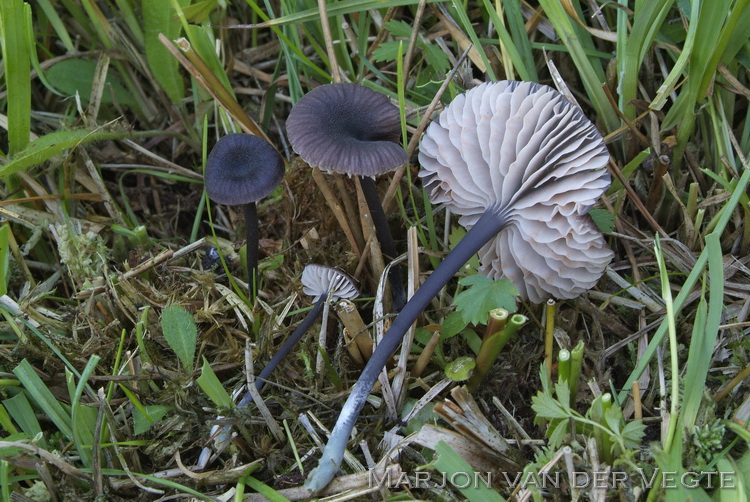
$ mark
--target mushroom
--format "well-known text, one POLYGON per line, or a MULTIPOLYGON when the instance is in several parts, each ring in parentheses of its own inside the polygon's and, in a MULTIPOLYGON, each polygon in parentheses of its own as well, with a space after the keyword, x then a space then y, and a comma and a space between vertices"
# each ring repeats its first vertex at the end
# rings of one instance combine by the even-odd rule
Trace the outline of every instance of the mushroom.
MULTIPOLYGON (((332 299, 353 299, 359 295, 354 279, 338 269, 316 264, 310 264, 305 267, 301 278, 304 293, 313 296, 313 307, 287 340, 281 346, 255 379, 254 384, 257 391, 261 390, 271 373, 301 339, 320 315, 330 294, 332 299)), ((221 446, 226 444, 230 438, 231 426, 224 426, 221 431, 216 437, 216 443, 221 446)), ((253 395, 248 391, 238 403, 236 408, 243 408, 249 406, 253 401, 253 395)), ((216 426, 210 431, 213 438, 220 426, 216 426)))
POLYGON ((248 275, 248 287, 254 300, 257 293, 258 241, 258 224, 256 208, 256 202, 270 194, 281 182, 284 172, 284 162, 277 150, 262 138, 248 134, 238 133, 224 136, 216 144, 208 156, 204 176, 206 193, 214 201, 224 205, 243 206, 246 231, 246 251, 248 275))
MULTIPOLYGON (((359 295, 354 279, 338 269, 316 264, 310 264, 305 267, 301 278, 304 293, 313 297, 314 306, 308 313, 292 334, 282 345, 255 379, 255 388, 260 390, 277 365, 286 357, 291 350, 300 340, 320 315, 330 294, 332 299, 353 299, 359 295)), ((240 408, 249 405, 253 399, 249 391, 238 404, 240 408)))
POLYGON ((355 421, 375 381, 410 326, 440 290, 471 257, 479 251, 482 265, 480 272, 494 278, 505 276, 512 280, 521 294, 535 303, 546 297, 573 298, 594 285, 613 256, 600 233, 585 214, 611 183, 606 167, 609 157, 603 139, 591 122, 558 92, 547 86, 526 82, 503 81, 483 84, 457 97, 430 126, 421 140, 419 159, 423 168, 420 175, 433 203, 441 203, 460 216, 459 223, 471 229, 428 278, 396 318, 364 369, 343 407, 318 466, 307 479, 306 487, 315 493, 325 487, 337 471, 355 421))
MULTIPOLYGON (((359 176, 363 192, 384 254, 389 261, 398 256, 383 208, 378 197, 373 178, 405 164, 409 159, 399 143, 401 133, 399 112, 386 96, 361 85, 354 84, 334 83, 319 86, 302 97, 291 110, 286 125, 289 142, 296 153, 311 166, 343 174, 359 176)), ((405 303, 406 299, 400 268, 394 266, 390 273, 394 310, 399 311, 405 303)))

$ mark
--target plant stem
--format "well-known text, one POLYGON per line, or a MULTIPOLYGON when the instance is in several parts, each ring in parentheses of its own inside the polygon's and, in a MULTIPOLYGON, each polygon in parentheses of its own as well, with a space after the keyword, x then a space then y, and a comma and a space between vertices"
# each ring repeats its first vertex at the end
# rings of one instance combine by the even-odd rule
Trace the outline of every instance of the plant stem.
POLYGON ((483 339, 476 361, 476 368, 474 373, 468 382, 467 387, 470 392, 474 392, 484 380, 501 351, 514 334, 517 329, 511 329, 511 324, 507 322, 510 314, 504 309, 499 308, 491 310, 487 330, 488 334, 492 328, 494 334, 483 339))
MULTIPOLYGON (((377 237, 384 255, 388 261, 392 261, 398 256, 393 238, 373 180, 371 177, 364 176, 360 176, 360 182, 363 194, 367 203, 375 228, 377 237)), ((389 274, 393 299, 393 310, 399 313, 406 303, 406 297, 401 269, 397 266, 392 266, 389 274)))
POLYGON ((569 386, 570 390, 571 403, 575 403, 575 399, 578 391, 584 351, 584 343, 581 339, 571 352, 571 360, 569 386))
POLYGON ((259 232, 256 205, 254 201, 243 206, 246 231, 246 257, 248 276, 248 287, 250 294, 251 304, 254 305, 257 295, 258 287, 257 280, 258 276, 257 272, 258 264, 258 250, 259 232))
POLYGON ((545 364, 547 373, 547 377, 551 382, 553 352, 554 330, 554 325, 555 307, 556 303, 554 299, 550 298, 546 303, 545 312, 545 364))
POLYGON ((505 308, 495 308, 490 311, 487 326, 483 337, 483 341, 490 338, 504 329, 510 314, 505 308))
MULTIPOLYGON (((570 377, 571 357, 570 351, 566 349, 561 349, 558 354, 558 383, 561 384, 568 383, 568 387, 570 388, 569 381, 570 377)), ((571 403, 563 403, 568 405, 571 403)))
POLYGON ((430 302, 465 263, 478 252, 480 248, 504 228, 507 221, 505 217, 493 208, 489 208, 480 218, 453 250, 430 276, 405 306, 379 344, 360 376, 342 409, 317 467, 310 474, 305 485, 312 493, 317 493, 329 483, 336 473, 341 463, 347 442, 359 414, 376 380, 409 328, 430 302))

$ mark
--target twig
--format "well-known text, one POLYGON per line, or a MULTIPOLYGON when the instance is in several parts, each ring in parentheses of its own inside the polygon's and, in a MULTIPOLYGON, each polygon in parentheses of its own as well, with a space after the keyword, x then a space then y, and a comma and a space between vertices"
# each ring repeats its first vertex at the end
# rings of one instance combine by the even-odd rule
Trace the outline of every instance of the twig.
POLYGON ((208 67, 200 57, 192 48, 186 39, 181 38, 176 41, 177 47, 163 34, 159 34, 159 40, 167 49, 211 96, 234 118, 245 132, 258 136, 271 143, 269 138, 262 130, 247 114, 242 107, 208 67))
POLYGON ((721 390, 716 393, 714 397, 714 401, 718 403, 723 399, 746 378, 750 376, 750 366, 748 366, 732 378, 732 380, 724 386, 721 390))
POLYGON ((312 177, 322 194, 324 199, 334 215, 351 246, 353 251, 358 257, 362 255, 362 251, 359 247, 345 215, 323 174, 318 168, 312 168, 312 177))
POLYGON ((422 375, 434 352, 435 348, 439 342, 441 336, 440 331, 435 331, 432 336, 423 349, 412 369, 412 376, 416 378, 422 375))
POLYGON ((47 462, 53 465, 63 472, 64 474, 78 478, 92 485, 93 481, 89 475, 69 464, 57 456, 43 449, 31 444, 21 441, 0 441, 0 449, 15 448, 25 450, 40 457, 47 462))
POLYGON ((247 372, 247 392, 251 395, 258 410, 265 422, 277 441, 283 442, 284 438, 284 434, 263 400, 255 384, 255 379, 253 365, 252 349, 248 338, 245 353, 245 357, 247 372))
POLYGON ((420 0, 412 24, 412 30, 407 49, 403 61, 404 89, 406 89, 408 85, 408 77, 410 70, 411 62, 419 33, 419 29, 426 5, 426 0, 420 0))
POLYGON ((318 0, 318 7, 320 14, 320 20, 328 57, 333 81, 337 83, 341 82, 341 78, 339 69, 333 45, 333 43, 327 11, 326 0, 318 0))
MULTIPOLYGON (((430 104, 427 108, 424 115, 410 141, 407 148, 407 153, 408 157, 412 156, 419 142, 421 136, 431 119, 432 114, 437 107, 443 94, 455 76, 459 68, 468 55, 471 45, 461 55, 454 66, 451 71, 441 85, 430 104)), ((389 205, 395 195, 402 177, 407 166, 403 166, 396 170, 385 195, 382 203, 384 211, 388 211, 389 205)))
MULTIPOLYGON (((402 401, 407 374, 407 369, 408 357, 410 353, 416 328, 415 324, 412 324, 403 339, 397 367, 399 370, 393 380, 392 386, 395 401, 397 404, 402 401)), ((413 296, 419 284, 418 240, 416 226, 411 226, 407 232, 407 256, 408 270, 407 293, 407 300, 413 296)))

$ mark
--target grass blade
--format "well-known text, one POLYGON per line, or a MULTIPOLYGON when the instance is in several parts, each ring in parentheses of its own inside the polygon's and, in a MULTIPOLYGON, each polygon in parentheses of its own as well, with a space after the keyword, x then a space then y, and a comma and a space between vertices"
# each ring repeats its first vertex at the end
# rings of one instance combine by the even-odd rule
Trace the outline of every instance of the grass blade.
POLYGON ((36 373, 28 361, 25 359, 12 371, 21 382, 25 389, 43 412, 70 441, 74 439, 71 417, 64 407, 60 403, 49 390, 36 373))
MULTIPOLYGON (((666 319, 657 330, 640 360, 624 384, 618 396, 618 402, 624 402, 627 392, 631 389, 633 381, 638 380, 656 352, 656 348, 660 345, 667 330, 667 324, 666 319)), ((723 208, 722 214, 714 229, 706 239, 711 235, 721 236, 750 181, 750 170, 745 169, 732 195, 723 208)), ((709 252, 706 247, 698 257, 690 273, 684 282, 680 292, 674 300, 674 310, 679 311, 701 275, 708 260, 709 252)))
MULTIPOLYGON (((142 0, 143 19, 145 34, 145 47, 146 59, 153 75, 173 103, 178 103, 184 96, 185 91, 183 79, 178 70, 178 63, 159 40, 159 34, 162 33, 171 40, 178 38, 181 31, 181 23, 174 18, 174 11, 171 4, 162 0, 142 0)), ((190 1, 181 0, 177 3, 184 8, 190 1)))
POLYGON ((557 0, 539 0, 550 22, 568 50, 573 61, 580 74, 583 84, 595 110, 604 122, 609 133, 615 130, 620 126, 620 120, 608 99, 602 88, 604 77, 602 69, 594 66, 585 52, 585 48, 593 48, 589 34, 583 30, 576 30, 570 18, 561 5, 557 0), (584 47, 582 40, 588 40, 588 45, 584 47))
POLYGON ((48 134, 31 143, 9 159, 8 163, 0 168, 0 179, 4 178, 23 170, 44 162, 68 149, 73 148, 81 144, 99 140, 120 139, 128 138, 133 134, 125 131, 119 132, 106 131, 99 128, 94 129, 84 129, 65 131, 59 131, 48 134))
MULTIPOLYGON (((43 432, 37 419, 31 404, 24 393, 19 393, 11 398, 4 400, 2 403, 10 417, 15 421, 23 432, 27 434, 29 438, 34 438, 43 432)), ((43 436, 40 436, 39 445, 45 449, 47 446, 43 436)), ((12 431, 5 429, 9 433, 13 433, 12 431)))
POLYGON ((2 44, 3 63, 7 92, 8 142, 9 147, 8 154, 13 155, 23 150, 29 142, 31 109, 30 52, 34 49, 28 45, 29 38, 26 33, 26 20, 25 5, 23 0, 6 0, 0 3, 0 40, 2 44))
POLYGON ((445 442, 441 440, 436 444, 435 451, 437 455, 437 459, 432 462, 432 466, 443 473, 447 479, 449 479, 470 502, 503 502, 505 499, 493 489, 480 482, 481 476, 474 476, 475 473, 472 467, 462 458, 445 442), (462 487, 466 482, 467 486, 462 487))

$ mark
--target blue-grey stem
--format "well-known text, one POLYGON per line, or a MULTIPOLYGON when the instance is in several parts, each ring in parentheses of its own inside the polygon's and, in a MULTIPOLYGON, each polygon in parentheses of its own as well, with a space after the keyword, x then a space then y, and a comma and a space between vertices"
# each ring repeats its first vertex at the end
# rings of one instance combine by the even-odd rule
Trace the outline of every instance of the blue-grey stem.
MULTIPOLYGON (((327 298, 327 293, 323 294, 300 324, 297 327, 292 334, 282 345, 255 379, 254 384, 257 390, 261 390, 270 375, 276 367, 288 354, 310 328, 322 311, 327 298)), ((223 444, 228 442, 230 438, 231 426, 224 426, 218 435, 215 440, 217 444, 223 444)), ((253 401, 253 395, 248 391, 239 402, 237 406, 238 409, 249 406, 253 401)))
MULTIPOLYGON (((394 260, 398 255, 392 235, 382 205, 378 196, 375 184, 372 178, 367 176, 360 176, 360 182, 365 199, 372 218, 378 240, 380 243, 382 251, 388 261, 394 260)), ((392 266, 389 273, 393 302, 393 310, 399 313, 406 303, 406 296, 401 269, 397 266, 392 266)))
POLYGON ((446 257, 407 303, 384 336, 359 377, 342 409, 318 464, 306 480, 305 487, 313 493, 318 493, 330 482, 338 470, 342 460, 346 445, 357 418, 376 380, 409 328, 433 299, 463 265, 477 253, 481 247, 500 232, 507 222, 505 213, 491 207, 480 218, 464 237, 446 257))
MULTIPOLYGON (((284 359, 310 328, 315 321, 319 316, 324 307, 327 298, 327 294, 323 294, 292 334, 282 345, 255 379, 255 385, 256 389, 261 390, 269 376, 280 362, 284 359)), ((253 400, 252 395, 248 392, 237 405, 238 409, 250 404, 253 400)))
POLYGON ((243 205, 246 230, 246 257, 248 276, 248 287, 251 297, 251 303, 254 304, 257 295, 258 287, 258 276, 257 272, 258 266, 258 255, 259 233, 257 214, 255 201, 243 205))

